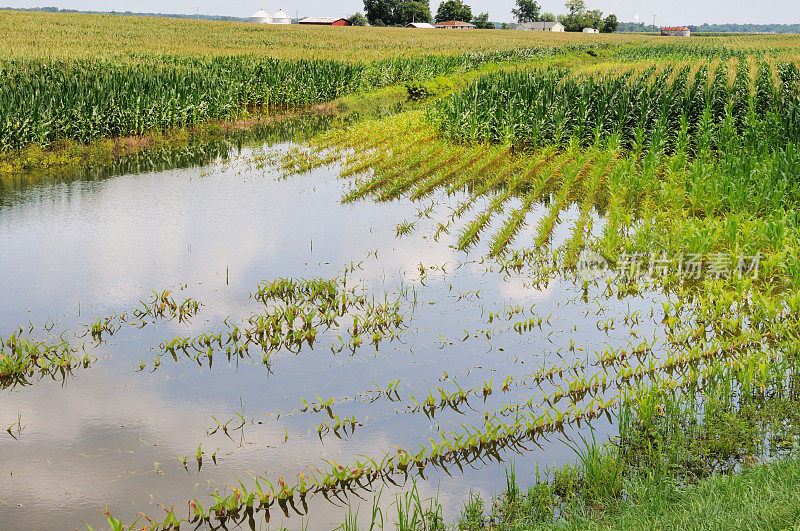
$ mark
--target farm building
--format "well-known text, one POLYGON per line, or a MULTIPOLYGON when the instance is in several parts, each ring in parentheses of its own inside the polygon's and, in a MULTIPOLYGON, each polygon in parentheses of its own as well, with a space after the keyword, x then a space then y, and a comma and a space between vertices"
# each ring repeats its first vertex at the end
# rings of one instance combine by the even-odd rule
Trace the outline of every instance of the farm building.
POLYGON ((249 21, 253 23, 266 24, 272 24, 273 20, 271 14, 270 16, 265 10, 261 9, 249 17, 249 21))
POLYGON ((599 31, 599 30, 595 28, 588 27, 583 29, 583 33, 595 34, 600 32, 599 31))
POLYGON ((417 23, 414 22, 410 23, 405 26, 406 28, 425 29, 435 29, 435 26, 434 26, 429 23, 417 23))
POLYGON ((261 9, 249 17, 249 21, 253 23, 264 24, 291 24, 291 19, 289 15, 282 11, 279 11, 271 16, 265 10, 261 9))
POLYGON ((292 21, 290 16, 284 12, 279 10, 279 11, 275 13, 272 17, 273 21, 272 24, 291 24, 292 21))
POLYGON ((661 36, 668 36, 691 37, 691 32, 688 27, 666 27, 661 29, 661 36))
POLYGON ((520 23, 515 25, 513 29, 532 31, 564 32, 565 28, 560 22, 527 22, 525 23, 520 23))
POLYGON ((299 21, 299 24, 310 25, 318 25, 341 26, 347 26, 351 25, 347 19, 343 18, 321 17, 308 17, 299 21))
POLYGON ((459 21, 445 21, 436 23, 435 28, 440 29, 474 29, 477 27, 469 22, 459 21))

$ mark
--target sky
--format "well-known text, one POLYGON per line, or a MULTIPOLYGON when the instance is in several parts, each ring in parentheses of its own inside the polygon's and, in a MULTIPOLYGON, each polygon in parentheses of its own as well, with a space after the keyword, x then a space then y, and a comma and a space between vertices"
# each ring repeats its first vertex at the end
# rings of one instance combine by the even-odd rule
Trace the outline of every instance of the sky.
MULTIPOLYGON (((588 9, 601 9, 605 14, 615 13, 621 21, 640 21, 652 23, 654 13, 657 25, 698 25, 704 23, 800 23, 800 0, 590 0, 586 0, 588 9)), ((271 13, 281 8, 292 16, 344 16, 363 10, 363 0, 172 0, 168 2, 161 0, 32 0, 25 1, 0 0, 0 6, 25 8, 53 6, 65 9, 108 11, 161 12, 191 14, 195 13, 247 17, 262 7, 271 13)), ((516 0, 464 0, 472 7, 473 13, 489 12, 491 20, 500 22, 512 20, 511 12, 516 0)), ((558 14, 565 11, 563 0, 538 0, 544 10, 558 14)), ((432 11, 438 6, 440 0, 430 0, 432 11)))

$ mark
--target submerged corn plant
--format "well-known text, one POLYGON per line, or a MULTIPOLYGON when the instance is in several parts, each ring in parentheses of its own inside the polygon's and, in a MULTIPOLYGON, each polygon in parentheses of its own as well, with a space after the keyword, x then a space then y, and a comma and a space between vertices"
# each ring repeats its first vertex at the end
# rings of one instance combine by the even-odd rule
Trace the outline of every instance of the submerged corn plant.
MULTIPOLYGON (((227 329, 220 332, 204 332, 194 337, 180 336, 164 341, 160 346, 161 353, 170 355, 177 362, 179 354, 202 364, 212 365, 215 351, 220 351, 229 362, 249 356, 251 346, 260 349, 262 360, 269 367, 272 354, 282 350, 298 353, 305 346, 313 349, 319 334, 326 334, 334 338, 329 347, 334 352, 348 351, 354 352, 366 344, 377 348, 381 341, 393 341, 404 327, 406 320, 399 300, 390 300, 388 295, 381 299, 369 297, 355 287, 348 287, 345 280, 279 278, 268 282, 262 282, 251 296, 264 305, 265 311, 250 317, 238 326, 225 320, 227 329)), ((156 369, 160 364, 160 357, 156 359, 156 369)))
POLYGON ((51 344, 34 340, 21 334, 13 333, 6 339, 0 338, 0 384, 6 386, 21 382, 37 373, 54 375, 67 373, 76 368, 86 367, 95 359, 89 354, 81 355, 63 339, 51 344))

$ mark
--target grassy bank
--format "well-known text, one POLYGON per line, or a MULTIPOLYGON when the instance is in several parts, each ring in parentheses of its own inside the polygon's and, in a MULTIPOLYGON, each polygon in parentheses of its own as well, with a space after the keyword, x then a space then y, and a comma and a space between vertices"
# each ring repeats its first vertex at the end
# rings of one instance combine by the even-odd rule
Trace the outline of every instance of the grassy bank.
POLYGON ((479 521, 484 502, 475 496, 465 507, 458 528, 466 530, 579 529, 674 529, 715 530, 731 529, 754 530, 796 529, 800 523, 800 459, 788 458, 773 463, 748 467, 740 473, 713 477, 688 486, 644 476, 624 483, 628 501, 609 507, 582 507, 557 524, 540 522, 536 506, 538 493, 534 488, 526 492, 514 484, 506 491, 492 500, 492 507, 510 511, 509 504, 514 504, 514 514, 504 513, 491 524, 479 521))
MULTIPOLYGON (((587 528, 630 529, 682 528, 699 530, 704 529, 796 529, 800 523, 800 460, 792 459, 747 469, 743 473, 717 477, 707 480, 692 488, 684 489, 671 485, 663 486, 643 481, 633 486, 632 495, 636 502, 628 506, 620 513, 600 522, 587 521, 587 528)), ((577 522, 577 526, 582 526, 582 522, 577 522)))

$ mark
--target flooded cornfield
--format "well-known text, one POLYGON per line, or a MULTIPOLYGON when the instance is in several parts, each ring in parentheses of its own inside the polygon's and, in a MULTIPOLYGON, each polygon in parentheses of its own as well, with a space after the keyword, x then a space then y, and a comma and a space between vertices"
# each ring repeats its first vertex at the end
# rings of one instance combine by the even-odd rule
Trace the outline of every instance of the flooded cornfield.
MULTIPOLYGON (((190 500, 213 506, 211 494, 230 495, 232 486, 289 485, 333 466, 405 452, 479 428, 487 418, 514 424, 522 410, 533 414, 548 404, 542 397, 562 393, 570 374, 544 375, 564 363, 582 374, 597 371, 596 349, 658 343, 664 295, 648 292, 621 298, 603 282, 589 286, 574 278, 539 279, 524 266, 485 258, 486 250, 457 251, 458 222, 434 239, 438 223, 447 219, 467 194, 441 194, 421 201, 341 203, 345 185, 334 166, 291 177, 252 165, 253 151, 246 149, 229 160, 179 169, 41 184, 4 193, 0 215, 3 299, 0 308, 4 337, 15 334, 49 344, 64 341, 86 361, 68 369, 55 368, 4 381, 3 426, 13 425, 0 443, 4 454, 0 498, 10 528, 52 528, 52 511, 64 522, 98 522, 105 506, 130 523, 140 514, 159 514, 161 503, 185 518, 190 500), (414 227, 403 234, 397 220, 406 220, 414 227), (262 322, 278 320, 279 335, 262 322)), ((454 512, 471 491, 490 493, 505 485, 507 464, 515 460, 518 479, 573 457, 566 438, 585 424, 537 437, 523 437, 462 459, 434 462, 339 492, 312 492, 297 501, 254 514, 256 525, 335 527, 359 503, 366 519, 375 495, 387 510, 402 487, 415 483, 424 497, 435 496, 454 512)), ((604 414, 592 423, 598 435, 612 430, 604 414)), ((543 213, 533 210, 528 227, 543 213)))
POLYGON ((14 45, 0 62, 0 186, 0 527, 15 529, 296 529, 503 530, 541 528, 776 528, 800 519, 800 259, 800 68, 795 37, 733 36, 657 41, 645 35, 536 35, 532 32, 435 32, 434 38, 396 28, 352 28, 347 40, 334 28, 241 26, 234 23, 0 13, 14 31, 0 40, 14 45), (95 54, 119 34, 140 36, 117 54, 95 54), (169 56, 153 33, 162 23, 180 48, 169 56), (43 53, 38 40, 64 34, 64 51, 43 53))

